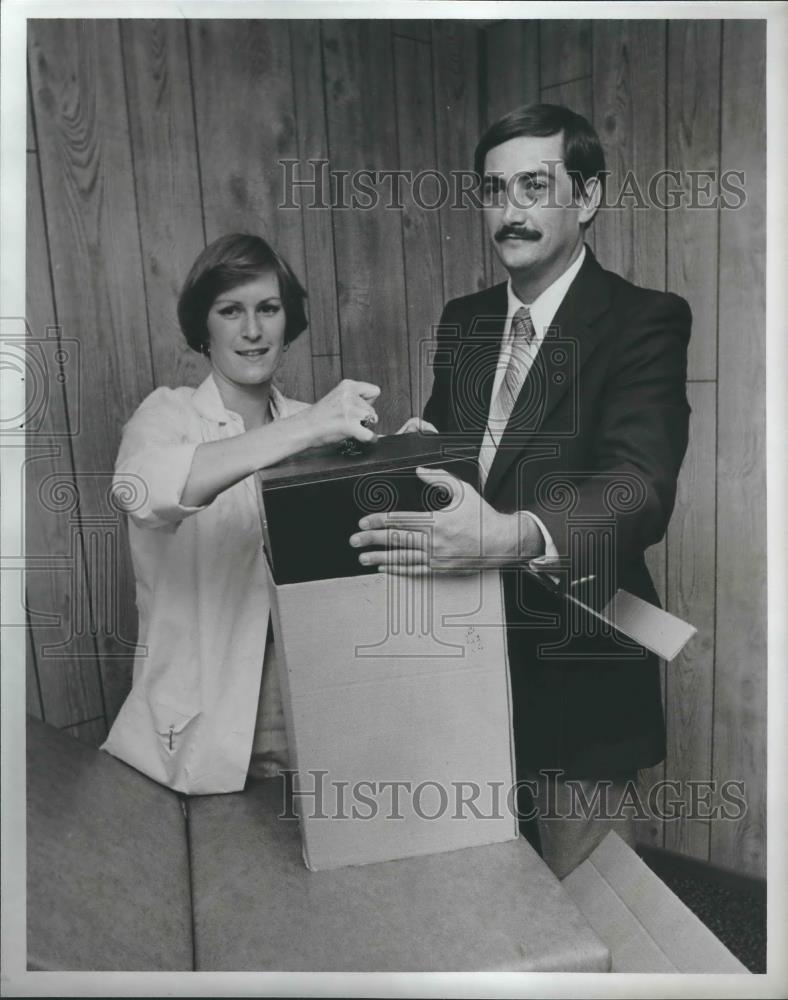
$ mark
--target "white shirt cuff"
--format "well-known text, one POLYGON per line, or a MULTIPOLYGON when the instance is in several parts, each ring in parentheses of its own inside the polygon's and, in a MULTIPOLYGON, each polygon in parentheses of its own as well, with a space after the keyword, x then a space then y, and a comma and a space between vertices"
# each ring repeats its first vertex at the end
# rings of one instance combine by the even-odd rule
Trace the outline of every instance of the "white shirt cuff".
POLYGON ((536 515, 529 511, 522 511, 527 515, 535 522, 543 537, 545 545, 544 557, 557 558, 559 554, 550 534, 541 520, 536 515))

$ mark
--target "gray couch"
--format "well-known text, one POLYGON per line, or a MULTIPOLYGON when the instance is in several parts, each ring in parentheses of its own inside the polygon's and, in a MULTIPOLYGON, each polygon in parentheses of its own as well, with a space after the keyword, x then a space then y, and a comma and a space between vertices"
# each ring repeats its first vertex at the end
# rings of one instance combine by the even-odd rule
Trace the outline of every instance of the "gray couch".
POLYGON ((607 971, 611 956, 558 881, 524 840, 399 861, 310 873, 302 861, 297 820, 282 817, 282 785, 278 779, 249 784, 243 793, 183 799, 113 758, 37 720, 28 719, 28 968, 38 970, 299 970, 327 971, 524 970, 607 971))

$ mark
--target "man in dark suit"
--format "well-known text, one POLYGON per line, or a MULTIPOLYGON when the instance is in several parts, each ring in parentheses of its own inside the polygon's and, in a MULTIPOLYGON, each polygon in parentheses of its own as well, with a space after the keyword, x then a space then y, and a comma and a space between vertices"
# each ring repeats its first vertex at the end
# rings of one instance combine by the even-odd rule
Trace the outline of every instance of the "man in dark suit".
MULTIPOLYGON (((508 114, 490 127, 476 147, 475 166, 483 181, 485 221, 497 254, 509 274, 509 281, 448 303, 439 323, 432 393, 423 412, 425 422, 470 444, 478 455, 479 491, 453 483, 459 502, 435 515, 431 533, 409 549, 398 548, 397 515, 373 515, 362 521, 355 544, 387 547, 361 557, 392 572, 416 574, 482 562, 503 568, 518 777, 533 779, 543 856, 563 876, 588 854, 611 826, 632 841, 631 818, 574 820, 548 814, 566 812, 568 779, 574 779, 589 802, 601 780, 619 792, 638 770, 664 759, 665 739, 657 658, 600 631, 592 616, 577 612, 524 570, 532 558, 546 555, 555 571, 550 580, 599 608, 618 586, 656 604, 657 596, 645 565, 644 551, 663 537, 673 508, 678 473, 687 445, 686 353, 692 318, 686 301, 674 295, 641 288, 600 267, 583 237, 600 205, 605 159, 596 133, 586 120, 563 107, 534 104, 508 114)), ((422 478, 436 482, 435 472, 423 471, 422 478)))

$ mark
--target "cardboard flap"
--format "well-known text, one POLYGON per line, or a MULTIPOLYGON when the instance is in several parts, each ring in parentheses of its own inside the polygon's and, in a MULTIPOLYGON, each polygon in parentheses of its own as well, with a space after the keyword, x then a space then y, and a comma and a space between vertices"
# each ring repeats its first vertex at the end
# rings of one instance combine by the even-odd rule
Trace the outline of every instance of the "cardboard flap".
MULTIPOLYGON (((672 661, 697 632, 695 627, 672 614, 622 589, 618 589, 602 606, 593 606, 567 589, 565 581, 556 574, 566 567, 566 560, 547 560, 542 558, 529 561, 528 575, 539 581, 540 585, 559 599, 581 608, 585 614, 606 623, 622 635, 667 661, 672 661)), ((577 580, 569 586, 576 587, 577 580)))
POLYGON ((606 942, 615 942, 612 972, 641 972, 645 970, 654 973, 674 973, 679 971, 639 922, 633 918, 633 914, 590 861, 586 860, 561 882, 563 886, 599 936, 606 942))
POLYGON ((595 931, 612 951, 612 971, 649 972, 666 972, 664 958, 673 965, 676 971, 684 973, 745 973, 749 972, 697 917, 680 900, 616 833, 610 832, 589 857, 562 882, 595 931), (599 906, 603 895, 609 905, 599 906), (642 950, 632 946, 639 941, 643 945, 642 950), (644 935, 653 943, 644 945, 644 935))
POLYGON ((600 614, 622 633, 667 661, 672 661, 697 631, 694 626, 624 590, 619 589, 600 614))

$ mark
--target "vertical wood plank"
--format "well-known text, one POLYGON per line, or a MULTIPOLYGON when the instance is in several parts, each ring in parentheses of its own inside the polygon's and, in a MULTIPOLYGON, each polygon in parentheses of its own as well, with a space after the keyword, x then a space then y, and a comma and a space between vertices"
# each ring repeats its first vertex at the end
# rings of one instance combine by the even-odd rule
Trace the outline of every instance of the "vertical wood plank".
MULTIPOLYGON (((284 193, 284 171, 279 160, 298 158, 289 29, 286 21, 258 20, 205 20, 189 22, 193 66, 194 98, 207 240, 211 241, 230 232, 251 232, 261 235, 282 253, 303 283, 305 279, 304 237, 300 219, 290 211, 280 211, 284 193)), ((286 394, 311 402, 314 396, 309 328, 292 345, 276 377, 286 394)))
POLYGON ((177 298, 190 266, 204 245, 197 151, 193 123, 193 112, 185 24, 176 20, 129 19, 121 22, 122 49, 128 90, 128 103, 146 295, 149 316, 153 374, 155 385, 198 385, 210 370, 201 356, 189 348, 179 328, 176 312, 177 298))
POLYGON ((26 104, 27 105, 26 116, 26 146, 27 152, 36 152, 36 145, 35 132, 32 109, 32 102, 30 98, 30 91, 28 85, 28 96, 26 104))
POLYGON ((75 580, 81 593, 85 592, 82 552, 72 521, 79 525, 79 512, 71 516, 52 502, 48 483, 59 482, 67 489, 74 490, 74 475, 65 396, 58 376, 66 372, 69 386, 79 386, 78 357, 68 344, 55 337, 56 324, 37 154, 27 153, 26 317, 32 337, 26 378, 29 421, 25 470, 25 547, 28 560, 26 583, 30 650, 42 697, 42 717, 59 726, 104 712, 98 668, 96 644, 90 634, 74 634, 74 593, 70 584, 75 580), (69 352, 70 361, 62 367, 55 360, 59 347, 69 352), (53 653, 52 647, 70 651, 68 659, 53 653))
MULTIPOLYGON (((591 77, 587 76, 541 89, 541 100, 545 103, 561 104, 586 118, 591 123, 593 119, 593 94, 591 77)), ((585 242, 595 251, 595 223, 586 230, 585 242)))
MULTIPOLYGON (((311 348, 314 355, 339 354, 341 350, 336 282, 336 271, 330 185, 326 177, 322 200, 306 189, 292 199, 302 208, 282 210, 292 214, 292 225, 297 225, 299 213, 303 224, 306 286, 308 292, 311 348), (319 206, 321 201, 329 207, 310 207, 312 203, 319 206)), ((296 131, 299 162, 297 176, 308 180, 315 175, 318 168, 309 166, 309 160, 328 160, 325 96, 319 21, 300 20, 289 23, 292 49, 296 131)), ((322 394, 315 384, 316 398, 322 394)))
MULTIPOLYGON (((366 210, 334 210, 334 224, 343 370, 346 377, 372 380, 384 389, 377 405, 383 432, 392 431, 410 415, 410 389, 401 223, 398 212, 388 210, 382 201, 366 210)), ((334 169, 398 170, 393 68, 392 41, 389 25, 382 21, 327 21, 322 24, 329 148, 334 169)))
POLYGON ((540 91, 538 29, 537 22, 501 21, 484 28, 482 36, 485 55, 485 76, 483 81, 484 105, 484 127, 488 127, 498 118, 520 106, 538 101, 540 91))
POLYGON ((430 22, 426 19, 418 20, 398 19, 392 23, 393 27, 393 33, 397 36, 418 40, 422 42, 430 43, 430 22))
MULTIPOLYGON (((690 383, 688 392, 692 413, 688 451, 679 478, 676 503, 668 534, 668 556, 667 607, 673 613, 696 626, 698 632, 689 645, 668 667, 667 700, 667 745, 666 778, 683 782, 683 801, 689 801, 687 781, 709 781, 711 777, 712 710, 714 689, 714 626, 716 463, 716 386, 712 383, 690 383)), ((707 860, 709 849, 709 820, 680 818, 665 824, 665 848, 707 860)))
MULTIPOLYGON (((437 167, 448 180, 452 171, 473 170, 473 152, 480 137, 478 43, 476 28, 472 23, 456 21, 433 21, 432 28, 435 114, 437 133, 437 167)), ((483 240, 479 212, 469 204, 456 208, 450 201, 440 211, 443 247, 442 262, 444 291, 447 299, 469 294, 486 286, 483 240)))
POLYGON ((746 783, 747 814, 738 821, 718 822, 711 828, 711 861, 758 875, 765 875, 766 851, 766 681, 765 396, 765 228, 766 194, 765 171, 765 21, 727 21, 723 23, 721 169, 745 171, 747 202, 736 211, 722 211, 720 221, 718 436, 717 637, 714 713, 714 776, 717 781, 740 780, 746 783))
MULTIPOLYGON (((664 540, 646 551, 646 564, 655 586, 661 606, 666 607, 666 553, 668 549, 664 540)), ((665 821, 657 815, 650 814, 648 819, 636 820, 636 838, 639 843, 660 847, 664 846, 665 830, 665 821)), ((647 805, 649 798, 649 789, 666 778, 666 762, 663 761, 651 767, 640 770, 638 777, 639 788, 642 802, 647 805)), ((661 659, 659 665, 663 710, 667 724, 668 713, 667 692, 670 684, 667 665, 661 659)))
MULTIPOLYGON (((423 344, 430 339, 433 325, 438 322, 444 302, 441 256, 441 231, 439 213, 419 207, 414 201, 410 185, 405 185, 403 200, 405 207, 402 215, 410 368, 411 413, 421 416, 431 385, 431 372, 428 364, 422 371, 423 344)), ((402 169, 412 171, 414 176, 421 171, 433 169, 436 161, 435 121, 432 111, 432 102, 424 92, 425 86, 431 87, 431 47, 404 37, 396 37, 395 43, 396 107, 397 111, 399 155, 402 169)))
MULTIPOLYGON (((662 608, 667 607, 667 579, 668 557, 666 536, 662 541, 648 549, 645 555, 647 568, 652 578, 662 608)), ((636 835, 638 842, 653 846, 664 847, 667 824, 661 817, 651 814, 647 820, 637 820, 636 825, 636 835)), ((666 760, 643 770, 639 773, 639 785, 642 793, 641 798, 644 803, 648 803, 648 789, 665 779, 667 774, 666 760)), ((662 702, 666 726, 670 726, 668 694, 670 683, 669 666, 661 659, 659 665, 662 702)))
MULTIPOLYGON (((542 21, 540 25, 539 39, 540 51, 540 100, 544 103, 564 105, 592 122, 593 117, 592 48, 592 29, 590 21, 542 21)), ((594 224, 586 230, 585 242, 595 251, 596 245, 594 224)))
POLYGON ((30 22, 31 61, 37 117, 44 119, 47 142, 41 142, 41 165, 45 189, 58 314, 66 335, 84 335, 86 374, 99 375, 81 400, 83 424, 91 438, 91 458, 99 458, 111 469, 118 435, 100 431, 108 425, 109 432, 116 431, 150 389, 152 380, 130 147, 124 110, 125 100, 117 22, 108 21, 41 21, 30 22))
POLYGON ((649 548, 646 552, 646 561, 649 572, 652 577, 659 599, 663 607, 666 605, 666 599, 667 547, 666 540, 663 541, 649 548))
POLYGON ((604 149, 608 171, 608 201, 616 201, 617 192, 622 192, 622 209, 608 207, 599 212, 594 225, 597 253, 602 264, 638 284, 660 289, 665 287, 665 218, 662 209, 648 207, 636 208, 637 203, 647 205, 649 180, 665 166, 665 100, 658 97, 665 94, 666 27, 663 21, 595 21, 593 33, 594 122, 604 149))
POLYGON ((136 618, 126 534, 106 500, 122 425, 153 386, 145 297, 118 24, 108 20, 41 20, 29 22, 30 64, 44 189, 47 196, 47 228, 52 257, 56 305, 64 336, 79 340, 82 393, 67 395, 73 442, 75 467, 80 470, 79 505, 84 530, 94 545, 109 545, 94 562, 102 571, 88 581, 90 592, 73 598, 85 602, 90 631, 95 629, 106 708, 112 719, 129 688, 136 618))
POLYGON ((591 121, 593 117, 593 105, 592 82, 590 77, 584 77, 567 82, 554 85, 541 89, 541 100, 546 103, 563 105, 591 121))
MULTIPOLYGON (((665 94, 666 29, 662 21, 599 21, 594 23, 592 35, 593 97, 593 120, 605 153, 607 169, 612 172, 607 179, 607 199, 613 201, 628 179, 643 196, 622 198, 623 209, 604 207, 597 215, 592 228, 596 252, 602 265, 641 285, 661 289, 665 287, 665 256, 666 250, 664 213, 656 208, 633 208, 634 203, 646 203, 649 179, 665 166, 665 100, 658 97, 665 94)), ((666 579, 666 545, 665 540, 647 551, 647 563, 662 603, 665 599, 666 579)), ((638 840, 660 846, 664 837, 663 820, 652 817, 649 821, 638 824, 638 840)), ((648 787, 665 776, 664 763, 640 772, 641 787, 648 787)), ((666 669, 661 664, 663 701, 666 709, 666 669)))
MULTIPOLYGON (((714 595, 716 388, 712 383, 687 386, 693 413, 690 425, 690 444, 680 478, 675 510, 668 533, 669 556, 668 609, 697 626, 699 635, 667 670, 667 747, 666 778, 682 782, 684 801, 689 801, 689 781, 711 780, 712 726, 714 687, 714 595)), ((720 22, 671 21, 668 25, 667 168, 681 171, 683 198, 691 199, 688 171, 719 169, 719 80, 720 22)), ((667 211, 667 253, 668 289, 688 298, 693 311, 693 329, 690 343, 688 376, 698 378, 716 378, 717 300, 717 258, 717 213, 712 209, 703 210, 682 208, 667 211)), ((665 847, 706 860, 709 856, 710 820, 681 818, 665 824, 665 847)))
MULTIPOLYGON (((500 117, 520 106, 540 101, 538 26, 536 22, 502 21, 483 29, 482 42, 484 57, 484 72, 481 84, 483 98, 482 123, 485 129, 500 117)), ((485 272, 487 284, 492 284, 506 280, 508 276, 500 261, 490 240, 482 226, 484 251, 485 272)))
POLYGON ((337 354, 329 355, 313 355, 312 361, 315 392, 316 398, 320 398, 336 386, 343 379, 342 366, 342 356, 337 354))
POLYGON ((26 713, 44 721, 43 707, 38 676, 32 632, 28 619, 26 631, 26 652, 25 675, 26 701, 26 713))
MULTIPOLYGON (((692 203, 692 171, 719 172, 719 86, 721 21, 672 20, 668 25, 668 136, 667 167, 681 173, 685 205, 692 203)), ((693 312, 693 327, 688 359, 688 377, 692 379, 716 379, 717 307, 717 265, 718 213, 715 208, 682 208, 667 211, 668 289, 688 299, 693 312)), ((717 180, 707 181, 712 197, 717 192, 717 180)), ((704 198, 707 206, 712 198, 704 198)))
POLYGON ((86 623, 89 612, 79 522, 73 509, 59 510, 57 500, 77 494, 69 457, 60 443, 43 449, 43 439, 29 449, 25 472, 26 486, 25 516, 26 553, 28 564, 26 575, 26 604, 44 717, 57 726, 104 711, 96 643, 86 623))
POLYGON ((543 20, 539 22, 540 85, 542 89, 590 75, 591 71, 591 25, 588 20, 543 20))

